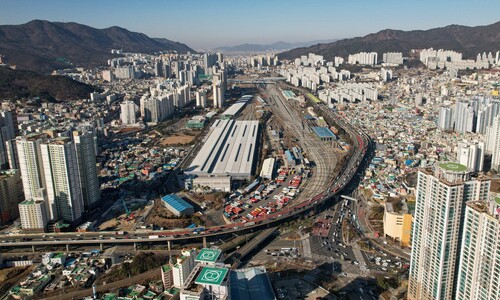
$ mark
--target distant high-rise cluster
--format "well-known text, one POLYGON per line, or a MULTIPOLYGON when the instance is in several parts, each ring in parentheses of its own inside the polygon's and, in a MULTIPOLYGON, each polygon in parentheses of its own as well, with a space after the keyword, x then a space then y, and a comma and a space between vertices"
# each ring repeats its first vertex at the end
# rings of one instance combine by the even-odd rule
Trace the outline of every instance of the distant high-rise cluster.
POLYGON ((175 82, 166 86, 162 86, 155 88, 151 88, 149 93, 143 95, 140 100, 140 108, 141 116, 145 122, 150 122, 155 123, 163 121, 169 118, 174 113, 175 107, 182 108, 191 100, 189 85, 178 86, 175 82))
POLYGON ((358 64, 363 65, 376 65, 378 62, 378 56, 377 52, 359 52, 361 53, 352 54, 348 56, 348 61, 347 59, 348 64, 352 64, 354 65, 358 64))
POLYGON ((248 66, 253 67, 258 67, 275 66, 278 64, 278 60, 277 56, 273 55, 261 55, 257 56, 252 56, 248 57, 247 62, 248 66))
POLYGON ((463 133, 468 132, 474 132, 482 134, 486 134, 486 129, 493 124, 493 120, 500 112, 500 100, 486 97, 475 97, 468 100, 460 100, 456 102, 454 107, 440 107, 438 123, 439 128, 443 130, 449 130, 454 129, 455 131, 463 133))
POLYGON ((480 53, 475 61, 471 59, 463 60, 462 57, 462 53, 450 50, 442 50, 444 49, 437 50, 431 49, 425 49, 420 51, 420 61, 426 65, 430 69, 451 69, 455 70, 472 69, 486 69, 490 67, 490 65, 494 65, 499 63, 498 59, 499 53, 498 51, 494 57, 491 52, 487 54, 484 52, 482 56, 480 53))

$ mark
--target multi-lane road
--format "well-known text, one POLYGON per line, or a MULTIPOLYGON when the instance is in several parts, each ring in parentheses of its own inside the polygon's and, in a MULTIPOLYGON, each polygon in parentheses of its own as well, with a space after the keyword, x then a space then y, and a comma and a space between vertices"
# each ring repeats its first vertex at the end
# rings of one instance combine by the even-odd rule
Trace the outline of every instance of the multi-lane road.
MULTIPOLYGON (((275 213, 258 218, 246 223, 242 222, 204 228, 170 230, 166 231, 137 231, 130 234, 119 235, 113 231, 109 232, 61 233, 31 234, 5 234, 0 236, 0 247, 14 247, 68 245, 95 245, 145 243, 166 243, 170 241, 175 241, 179 242, 187 240, 219 236, 226 234, 271 227, 315 209, 338 193, 347 185, 354 175, 366 152, 369 140, 366 135, 341 119, 332 111, 323 104, 317 104, 316 107, 324 114, 328 115, 337 120, 339 125, 349 134, 353 142, 353 151, 347 162, 336 179, 330 178, 328 172, 333 170, 330 162, 326 162, 321 159, 323 154, 321 148, 315 148, 317 144, 312 145, 308 139, 303 139, 304 146, 312 147, 307 149, 311 157, 316 160, 320 174, 316 174, 313 190, 322 191, 315 195, 307 195, 303 197, 301 202, 296 202, 275 213)), ((295 130, 299 132, 302 128, 296 114, 291 111, 284 103, 278 90, 274 87, 269 90, 274 96, 276 104, 282 112, 288 114, 290 130, 295 130)))

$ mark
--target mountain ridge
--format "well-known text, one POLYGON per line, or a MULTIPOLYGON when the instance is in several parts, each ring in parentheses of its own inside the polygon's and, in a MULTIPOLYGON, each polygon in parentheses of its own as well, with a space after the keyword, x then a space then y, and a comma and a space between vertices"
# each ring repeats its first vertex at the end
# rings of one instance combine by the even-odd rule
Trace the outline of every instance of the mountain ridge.
POLYGON ((402 52, 404 56, 408 55, 411 49, 418 49, 429 48, 450 50, 454 50, 463 53, 464 58, 473 58, 479 53, 500 50, 500 21, 492 24, 470 27, 456 24, 425 30, 415 30, 407 31, 391 29, 386 29, 360 37, 339 40, 332 43, 320 44, 308 47, 301 47, 280 53, 279 57, 283 59, 293 59, 309 53, 313 53, 324 56, 326 60, 333 60, 334 56, 341 56, 345 57, 349 54, 360 52, 369 52, 373 51, 378 53, 380 58, 383 52, 402 52))
POLYGON ((88 98, 90 93, 97 89, 90 85, 76 81, 68 77, 62 76, 43 75, 33 71, 12 69, 5 67, 0 67, 0 98, 13 100, 37 97, 45 101, 55 101, 85 99, 88 98))
POLYGON ((184 44, 165 39, 161 42, 149 37, 143 33, 133 32, 118 26, 113 26, 102 29, 95 28, 74 22, 51 22, 43 20, 33 20, 27 23, 19 25, 0 25, 0 54, 4 55, 7 62, 16 65, 17 68, 45 72, 49 72, 55 69, 79 66, 93 66, 106 64, 106 60, 114 56, 110 53, 110 49, 123 49, 124 51, 150 53, 169 50, 184 53, 188 51, 195 52, 191 48, 184 44))
POLYGON ((306 42, 300 42, 294 43, 279 41, 269 44, 258 44, 246 43, 238 45, 230 46, 226 46, 218 47, 214 49, 216 51, 237 52, 249 52, 256 51, 254 52, 262 51, 285 50, 300 47, 308 46, 316 44, 335 41, 335 39, 330 39, 326 40, 318 40, 306 42))

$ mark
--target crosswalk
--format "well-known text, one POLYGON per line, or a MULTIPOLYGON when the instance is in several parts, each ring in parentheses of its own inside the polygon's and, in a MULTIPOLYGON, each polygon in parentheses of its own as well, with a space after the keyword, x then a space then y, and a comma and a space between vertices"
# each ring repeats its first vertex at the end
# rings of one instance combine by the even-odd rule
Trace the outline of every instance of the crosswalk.
POLYGON ((310 240, 309 236, 305 236, 307 237, 302 238, 302 245, 303 253, 303 257, 310 259, 312 259, 312 254, 310 240))
POLYGON ((356 259, 359 263, 360 271, 360 275, 363 276, 368 276, 370 273, 369 268, 368 270, 367 265, 364 257, 361 252, 358 245, 356 244, 352 246, 352 250, 354 255, 356 259))

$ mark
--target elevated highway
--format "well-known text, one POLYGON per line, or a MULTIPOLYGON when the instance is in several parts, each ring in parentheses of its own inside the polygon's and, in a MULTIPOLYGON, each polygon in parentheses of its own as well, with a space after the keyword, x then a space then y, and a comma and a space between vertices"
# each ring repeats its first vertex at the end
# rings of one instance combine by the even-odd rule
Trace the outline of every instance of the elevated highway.
POLYGON ((47 246, 64 246, 68 248, 73 245, 94 245, 101 248, 107 245, 134 244, 134 245, 146 243, 161 244, 166 244, 169 249, 172 243, 179 243, 202 239, 205 246, 208 238, 216 238, 223 235, 234 233, 242 233, 274 227, 280 224, 315 210, 323 204, 338 195, 350 181, 356 173, 359 166, 365 156, 370 140, 367 135, 345 121, 322 103, 314 105, 323 113, 335 119, 338 123, 349 135, 353 143, 353 151, 336 179, 332 181, 324 191, 299 203, 290 205, 275 213, 255 219, 250 222, 243 222, 205 228, 183 229, 160 231, 145 230, 123 235, 118 235, 113 231, 88 232, 82 233, 73 232, 67 233, 23 234, 1 235, 0 247, 10 248, 15 247, 32 247, 34 252, 36 247, 47 246))

